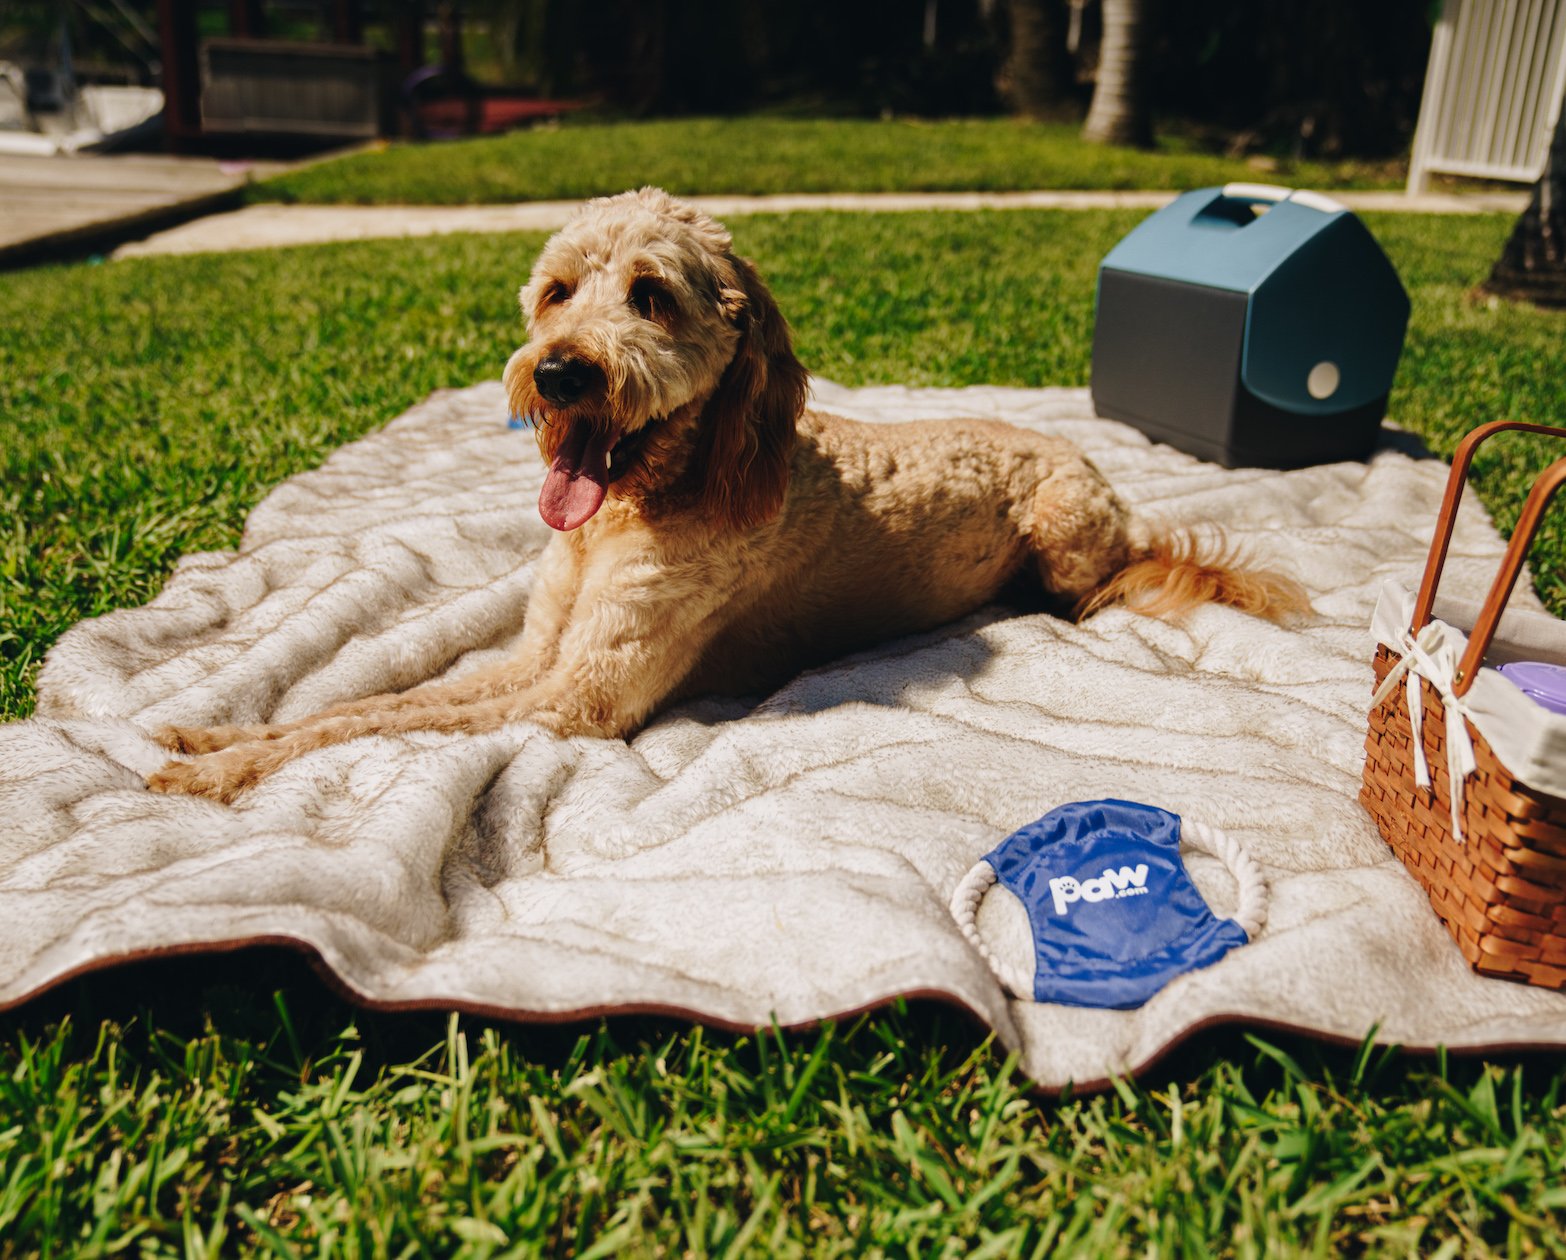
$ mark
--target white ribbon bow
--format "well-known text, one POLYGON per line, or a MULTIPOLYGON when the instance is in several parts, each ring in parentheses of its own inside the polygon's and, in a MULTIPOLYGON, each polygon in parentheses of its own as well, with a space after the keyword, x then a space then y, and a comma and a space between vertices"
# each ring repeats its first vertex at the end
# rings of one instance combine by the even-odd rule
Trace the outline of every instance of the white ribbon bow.
POLYGON ((1416 637, 1405 631, 1401 645, 1403 654, 1372 697, 1372 709, 1379 706, 1405 671, 1416 784, 1427 791, 1433 787, 1423 744, 1422 733, 1423 711, 1421 677, 1427 679, 1437 690, 1443 705, 1446 728, 1446 750, 1453 835, 1459 843, 1465 842, 1461 822, 1464 783, 1477 767, 1472 741, 1468 734, 1462 704, 1452 688, 1459 660, 1455 649, 1442 635, 1436 622, 1428 622, 1416 637))

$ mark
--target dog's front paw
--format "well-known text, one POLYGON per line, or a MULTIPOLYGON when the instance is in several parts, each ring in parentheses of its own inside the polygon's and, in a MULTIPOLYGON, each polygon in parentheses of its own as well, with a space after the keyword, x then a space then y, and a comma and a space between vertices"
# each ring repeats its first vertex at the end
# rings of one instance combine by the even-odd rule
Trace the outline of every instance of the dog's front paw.
POLYGON ((197 796, 227 804, 232 803, 239 793, 262 778, 269 768, 261 759, 253 756, 236 756, 231 752, 206 755, 191 761, 173 761, 147 777, 148 788, 156 792, 197 796))
POLYGON ((515 719, 531 722, 561 737, 586 736, 611 739, 624 737, 634 726, 624 716, 607 709, 592 711, 580 705, 554 706, 532 709, 518 714, 515 719))
POLYGON ((209 727, 170 726, 159 727, 152 733, 155 741, 163 747, 175 752, 197 755, 220 751, 242 742, 265 737, 266 727, 225 726, 209 727))

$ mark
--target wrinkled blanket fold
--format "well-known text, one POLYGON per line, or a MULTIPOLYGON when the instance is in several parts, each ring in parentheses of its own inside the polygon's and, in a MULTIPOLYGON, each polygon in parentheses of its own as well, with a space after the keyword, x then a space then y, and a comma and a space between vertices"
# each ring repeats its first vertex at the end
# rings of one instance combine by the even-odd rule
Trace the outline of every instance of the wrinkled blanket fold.
MULTIPOLYGON (((926 636, 899 640, 803 675, 768 697, 700 699, 663 714, 632 740, 561 739, 523 723, 492 734, 370 737, 301 758, 230 806, 147 792, 140 777, 166 759, 145 727, 300 717, 333 702, 474 668, 507 652, 520 634, 536 554, 549 535, 535 508, 543 471, 529 437, 508 431, 499 383, 438 394, 270 494, 253 512, 238 552, 188 556, 153 603, 77 625, 54 647, 40 676, 37 718, 0 728, 0 1005, 12 1004, 82 968, 170 948, 281 938, 307 946, 360 1000, 540 1017, 620 1009, 679 1011, 732 1026, 805 1023, 918 992, 960 1003, 994 1028, 1041 1085, 1089 1084, 1143 1065, 1196 1028, 1228 1020, 1450 1048, 1566 1043, 1566 996, 1474 976, 1357 801, 1371 669, 1370 615, 1383 580, 1417 581, 1447 470, 1394 432, 1372 460, 1283 473, 1206 465, 1093 415, 1085 390, 844 390, 817 381, 817 403, 862 420, 990 416, 1076 440, 1137 510, 1174 524, 1217 522, 1258 561, 1293 572, 1311 590, 1316 616, 1286 628, 1210 607, 1175 625, 1111 609, 1079 625, 1000 604, 926 636), (1125 1012, 1012 1001, 950 919, 946 900, 968 866, 1010 832, 1064 802, 1108 797, 1148 802, 1222 828, 1246 842, 1273 884, 1270 924, 1259 939, 1125 1012)), ((1480 598, 1503 547, 1481 509, 1463 504, 1445 589, 1480 598)), ((979 925, 1004 951, 1029 948, 1019 909, 991 897, 979 925)), ((1234 891, 1215 863, 1193 858, 1191 872, 1219 914, 1234 891)))

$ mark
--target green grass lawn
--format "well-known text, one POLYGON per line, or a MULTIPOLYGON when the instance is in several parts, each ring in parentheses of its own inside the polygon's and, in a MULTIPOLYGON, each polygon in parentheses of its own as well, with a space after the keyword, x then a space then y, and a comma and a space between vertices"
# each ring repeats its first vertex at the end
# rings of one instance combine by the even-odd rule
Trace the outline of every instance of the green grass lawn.
POLYGON ((585 122, 476 139, 420 145, 402 144, 334 160, 255 184, 249 189, 252 199, 308 202, 457 204, 582 198, 651 183, 682 195, 955 190, 1189 188, 1244 179, 1322 188, 1401 186, 1403 174, 1399 163, 1234 160, 1199 152, 1187 143, 1166 137, 1155 152, 1083 144, 1075 124, 996 119, 883 121, 744 117, 608 124, 585 122))
MULTIPOLYGON (((1039 1102, 972 1025, 938 1008, 885 1011, 821 1033, 737 1037, 649 1019, 565 1030, 356 1013, 288 955, 260 953, 148 964, 75 981, 0 1021, 0 1256, 285 1254, 484 1256, 543 1252, 1040 1254, 1065 1245, 1085 1254, 1566 1254, 1566 1071, 1555 1058, 1487 1068, 1212 1034, 1156 1069, 1144 1084, 1092 1099, 1039 1102)), ((234 545, 247 510, 272 486, 436 388, 496 376, 518 334, 513 295, 540 237, 458 237, 45 269, 0 277, 0 718, 26 716, 40 654, 75 619, 149 598, 183 552, 234 545)), ((771 280, 813 370, 848 384, 1085 383, 1094 263, 1137 217, 1134 213, 1010 213, 741 218, 731 226, 771 280)), ((1566 420, 1566 380, 1559 368, 1566 317, 1466 300, 1509 229, 1504 219, 1385 216, 1370 220, 1409 284, 1415 308, 1393 414, 1444 454, 1467 427, 1495 416, 1566 420)), ((1530 476, 1554 454, 1541 440, 1501 438, 1475 469, 1480 494, 1508 524, 1530 476)), ((1566 539, 1555 520, 1536 557, 1542 591, 1566 612, 1566 539)))

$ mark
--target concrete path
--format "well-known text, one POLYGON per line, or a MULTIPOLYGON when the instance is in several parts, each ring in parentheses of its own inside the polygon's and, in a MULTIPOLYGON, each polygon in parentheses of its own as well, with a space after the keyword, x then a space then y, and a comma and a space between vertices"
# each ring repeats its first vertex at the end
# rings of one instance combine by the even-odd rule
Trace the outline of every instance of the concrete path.
MULTIPOLYGON (((121 247, 114 257, 215 252, 376 238, 425 236, 464 232, 551 231, 563 225, 580 202, 562 201, 474 206, 255 205, 197 220, 121 247)), ((1158 208, 1174 198, 1175 193, 1138 191, 1026 191, 995 193, 794 194, 770 196, 713 196, 688 198, 719 218, 761 213, 844 210, 849 211, 1158 208)), ((1398 191, 1332 193, 1351 209, 1438 213, 1521 213, 1529 196, 1525 191, 1408 196, 1398 191)))
MULTIPOLYGON (((106 234, 122 241, 183 216, 205 213, 226 203, 261 164, 227 164, 208 159, 135 154, 46 156, 0 154, 0 266, 29 261, 106 234)), ((280 169, 277 164, 265 164, 267 170, 280 169)))

